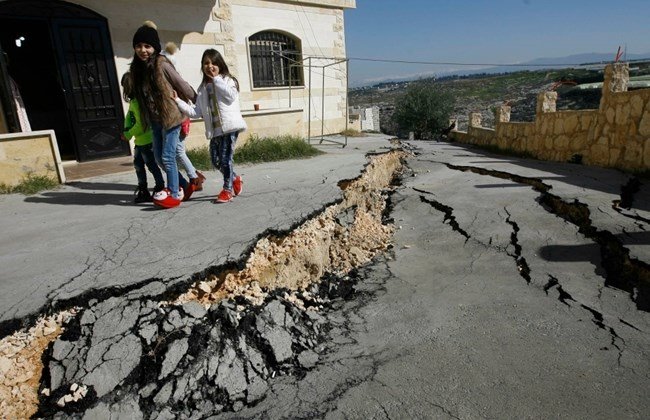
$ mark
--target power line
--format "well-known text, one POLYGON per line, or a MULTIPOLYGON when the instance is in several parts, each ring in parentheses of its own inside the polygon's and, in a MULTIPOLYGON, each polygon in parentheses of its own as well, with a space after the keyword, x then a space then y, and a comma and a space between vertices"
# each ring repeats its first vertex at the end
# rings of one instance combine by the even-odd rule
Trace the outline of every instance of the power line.
MULTIPOLYGON (((400 60, 395 60, 359 57, 347 57, 347 60, 391 63, 412 64, 433 65, 444 65, 467 66, 491 66, 514 67, 553 67, 582 66, 586 64, 581 63, 544 63, 540 64, 512 63, 508 63, 504 64, 500 63, 475 63, 453 62, 420 61, 400 60)), ((311 56, 314 58, 335 58, 345 60, 345 57, 333 57, 311 56)))

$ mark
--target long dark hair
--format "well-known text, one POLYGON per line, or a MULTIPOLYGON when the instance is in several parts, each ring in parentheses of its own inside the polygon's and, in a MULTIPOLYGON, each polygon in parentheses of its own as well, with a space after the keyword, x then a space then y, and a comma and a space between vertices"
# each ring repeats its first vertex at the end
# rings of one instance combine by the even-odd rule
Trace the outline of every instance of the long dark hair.
POLYGON ((157 53, 150 57, 146 62, 141 60, 135 53, 133 59, 130 65, 130 72, 132 76, 133 88, 133 95, 140 104, 140 110, 142 119, 146 127, 154 119, 152 113, 156 113, 158 118, 162 121, 166 121, 171 113, 168 103, 171 96, 160 83, 164 83, 162 74, 158 75, 163 71, 159 67, 162 61, 167 59, 163 56, 157 53))
POLYGON ((133 97, 137 100, 140 106, 141 119, 145 127, 151 122, 148 100, 149 95, 155 85, 153 81, 155 71, 155 60, 151 58, 145 62, 146 61, 142 61, 135 52, 130 67, 130 72, 132 80, 133 90, 133 97))
POLYGON ((207 57, 212 64, 216 65, 219 69, 219 74, 223 76, 227 76, 234 80, 238 92, 240 88, 238 80, 229 72, 229 69, 221 53, 215 49, 208 49, 204 51, 201 60, 201 72, 203 76, 202 84, 204 84, 213 82, 203 71, 203 63, 207 57))
POLYGON ((123 98, 125 102, 129 102, 133 99, 134 95, 133 88, 133 80, 130 72, 126 72, 122 77, 121 81, 121 85, 123 89, 123 98))

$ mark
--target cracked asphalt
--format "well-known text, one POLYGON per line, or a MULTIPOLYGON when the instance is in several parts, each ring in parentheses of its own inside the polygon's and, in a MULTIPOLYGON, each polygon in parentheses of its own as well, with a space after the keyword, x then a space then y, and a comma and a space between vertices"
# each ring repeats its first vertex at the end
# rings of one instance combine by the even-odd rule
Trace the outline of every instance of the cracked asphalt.
POLYGON ((231 416, 274 418, 293 416, 337 418, 646 418, 650 408, 648 393, 650 382, 650 316, 634 300, 640 292, 607 285, 617 273, 608 273, 602 265, 601 245, 580 232, 581 228, 543 203, 542 193, 530 186, 541 182, 555 198, 570 204, 581 203, 588 207, 592 229, 611 233, 645 269, 636 274, 647 275, 650 196, 645 185, 634 195, 631 209, 612 208, 630 177, 614 170, 496 156, 460 145, 414 141, 410 145, 415 155, 406 162, 412 174, 406 173, 392 200, 391 216, 398 227, 392 252, 361 270, 357 291, 368 294, 363 304, 356 300, 342 303, 339 327, 334 327, 332 341, 338 343, 303 380, 285 376, 270 386, 269 397, 257 406, 231 416))
POLYGON ((341 190, 336 184, 341 180, 357 177, 367 163, 365 155, 371 151, 382 151, 390 147, 386 137, 381 135, 358 140, 350 139, 348 147, 343 149, 333 143, 325 143, 320 147, 328 153, 316 159, 296 160, 238 167, 245 182, 243 195, 228 205, 219 206, 211 203, 221 186, 221 175, 213 171, 207 172, 208 179, 204 191, 197 193, 176 211, 159 211, 148 205, 132 204, 135 174, 131 172, 70 183, 59 189, 34 196, 12 195, 0 196, 3 213, 0 223, 3 240, 0 244, 0 277, 4 291, 0 296, 0 331, 16 327, 16 320, 22 320, 48 308, 86 302, 92 298, 105 297, 159 280, 169 287, 208 267, 239 260, 264 232, 289 230, 292 226, 341 197, 341 190))
POLYGON ((412 153, 389 199, 385 217, 397 226, 391 249, 345 277, 327 276, 302 297, 305 305, 322 309, 308 312, 292 304, 281 292, 271 295, 260 308, 248 308, 243 301, 223 302, 207 310, 197 304, 160 308, 156 301, 195 273, 241 260, 261 234, 288 230, 342 196, 337 182, 357 177, 367 162, 365 154, 390 149, 386 136, 352 140, 347 149, 325 146, 329 154, 314 159, 244 167, 245 193, 229 206, 213 206, 201 195, 174 211, 155 211, 130 204, 130 174, 90 180, 36 197, 9 196, 0 198, 5 215, 0 222, 5 240, 0 246, 0 276, 5 291, 0 298, 0 325, 10 331, 45 309, 80 305, 83 311, 46 353, 45 379, 53 395, 41 399, 40 417, 72 418, 297 418, 646 418, 650 408, 650 325, 648 283, 650 204, 649 187, 625 174, 608 169, 503 157, 458 144, 427 142, 402 143, 412 153), (89 397, 61 410, 56 404, 73 382, 89 386, 89 397), (177 259, 163 258, 171 246, 177 259), (217 224, 217 216, 231 223, 217 224))

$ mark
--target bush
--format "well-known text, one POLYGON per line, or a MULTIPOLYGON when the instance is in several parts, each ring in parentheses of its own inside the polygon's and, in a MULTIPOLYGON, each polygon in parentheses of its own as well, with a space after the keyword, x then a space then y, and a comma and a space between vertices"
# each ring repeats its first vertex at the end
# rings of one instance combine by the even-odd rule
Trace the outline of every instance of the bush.
POLYGON ((303 138, 288 135, 262 138, 254 135, 241 147, 236 149, 234 159, 236 163, 257 163, 311 157, 324 153, 306 142, 303 138))
POLYGON ((449 119, 454 107, 454 100, 452 95, 442 91, 433 84, 424 82, 410 84, 405 94, 397 99, 393 117, 401 132, 414 132, 416 138, 423 139, 431 139, 441 134, 443 130, 447 129, 449 124, 449 119))
POLYGON ((58 181, 47 176, 41 175, 28 174, 19 184, 12 186, 0 183, 0 194, 4 194, 19 193, 27 195, 31 195, 36 194, 42 191, 56 188, 60 185, 58 181))
POLYGON ((365 132, 361 132, 354 129, 348 129, 341 132, 340 135, 350 137, 365 137, 366 135, 366 133, 365 132))
POLYGON ((186 150, 186 154, 192 163, 195 168, 199 170, 211 170, 212 168, 211 160, 208 146, 202 146, 202 147, 191 149, 186 150))
MULTIPOLYGON (((247 163, 257 163, 283 160, 312 157, 324 153, 310 145, 302 138, 295 136, 281 136, 261 138, 253 134, 250 139, 243 146, 236 149, 234 156, 234 160, 236 164, 247 163)), ((187 154, 195 167, 200 170, 210 170, 212 167, 208 146, 198 148, 189 150, 188 149, 187 154)))

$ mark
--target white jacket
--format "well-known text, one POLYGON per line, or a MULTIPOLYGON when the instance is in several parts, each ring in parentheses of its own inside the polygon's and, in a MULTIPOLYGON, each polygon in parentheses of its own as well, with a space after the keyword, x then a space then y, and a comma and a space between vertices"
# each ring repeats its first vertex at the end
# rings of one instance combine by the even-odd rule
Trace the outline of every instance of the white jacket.
POLYGON ((217 97, 217 102, 222 122, 221 128, 214 129, 209 97, 205 84, 203 83, 199 86, 195 104, 189 104, 176 97, 176 102, 180 110, 186 115, 191 118, 203 118, 205 125, 205 133, 208 140, 226 133, 246 130, 247 126, 241 114, 239 99, 239 94, 235 82, 232 78, 218 75, 213 80, 213 84, 217 97))

